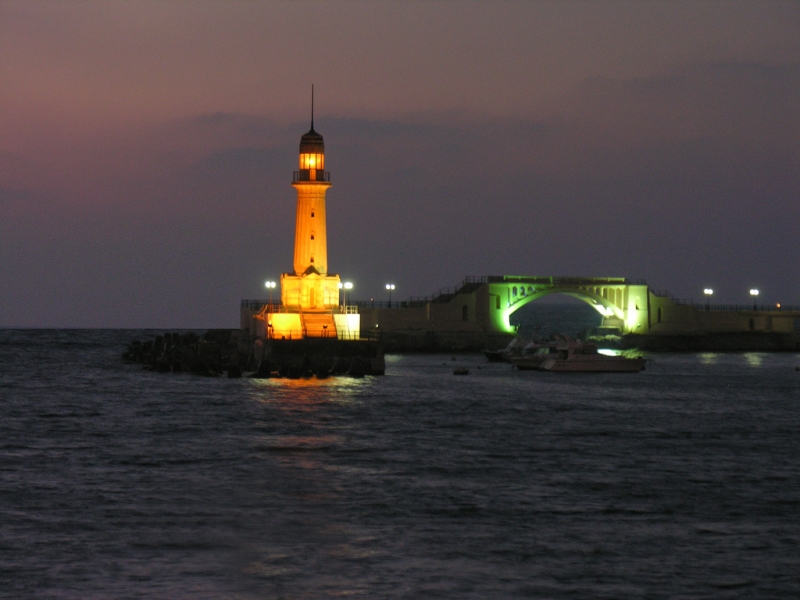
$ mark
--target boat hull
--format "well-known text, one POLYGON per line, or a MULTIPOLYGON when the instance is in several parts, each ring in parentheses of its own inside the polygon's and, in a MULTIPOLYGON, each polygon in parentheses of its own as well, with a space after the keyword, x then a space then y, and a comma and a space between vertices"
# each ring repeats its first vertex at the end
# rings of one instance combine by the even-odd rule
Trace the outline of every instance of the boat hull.
POLYGON ((509 357, 508 353, 503 350, 485 350, 484 353, 489 362, 509 362, 509 357))
POLYGON ((514 357, 509 360, 518 370, 540 370, 544 359, 536 356, 523 356, 519 357, 514 357))

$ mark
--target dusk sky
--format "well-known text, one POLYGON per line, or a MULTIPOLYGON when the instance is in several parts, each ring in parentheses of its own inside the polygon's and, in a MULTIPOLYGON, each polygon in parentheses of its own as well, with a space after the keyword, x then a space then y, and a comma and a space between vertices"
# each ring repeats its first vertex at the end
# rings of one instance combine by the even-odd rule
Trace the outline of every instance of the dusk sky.
POLYGON ((715 301, 748 304, 750 287, 759 287, 764 303, 800 304, 800 2, 102 2, 1 2, 0 7, 0 327, 238 327, 240 298, 265 298, 264 282, 292 269, 296 195, 291 186, 300 137, 309 127, 311 85, 316 86, 315 128, 324 136, 333 186, 327 194, 329 270, 354 283, 354 299, 386 299, 385 282, 396 283, 395 299, 433 293, 470 275, 625 276, 700 302, 704 286, 715 288, 715 301))

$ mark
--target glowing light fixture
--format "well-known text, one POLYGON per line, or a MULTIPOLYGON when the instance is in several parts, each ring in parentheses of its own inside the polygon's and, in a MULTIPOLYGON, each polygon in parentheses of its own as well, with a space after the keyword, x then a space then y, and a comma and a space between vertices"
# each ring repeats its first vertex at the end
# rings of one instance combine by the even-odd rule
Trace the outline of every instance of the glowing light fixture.
POLYGON ((706 296, 707 300, 706 305, 706 310, 709 311, 710 309, 710 298, 712 294, 713 296, 713 289, 709 288, 704 288, 703 292, 706 296))
POLYGON ((266 281, 265 283, 265 287, 270 290, 269 291, 269 304, 272 305, 272 290, 275 289, 276 285, 276 281, 266 281))
POLYGON ((316 169, 324 169, 324 154, 320 153, 301 153, 299 156, 299 168, 303 170, 316 169))
POLYGON ((343 307, 346 312, 346 296, 347 290, 351 290, 353 287, 353 282, 342 282, 340 281, 337 285, 340 290, 342 290, 343 296, 343 307))
POLYGON ((616 316, 612 307, 606 307, 601 305, 600 308, 601 312, 604 316, 609 317, 616 316))
POLYGON ((760 292, 758 289, 754 288, 750 290, 750 294, 753 298, 754 303, 753 310, 756 311, 757 309, 757 298, 760 292))
POLYGON ((598 354, 600 354, 608 356, 618 356, 621 354, 619 350, 613 349, 598 349, 598 354))
POLYGON ((389 300, 388 307, 391 308, 392 304, 392 291, 396 288, 395 284, 386 284, 385 287, 389 292, 389 300))

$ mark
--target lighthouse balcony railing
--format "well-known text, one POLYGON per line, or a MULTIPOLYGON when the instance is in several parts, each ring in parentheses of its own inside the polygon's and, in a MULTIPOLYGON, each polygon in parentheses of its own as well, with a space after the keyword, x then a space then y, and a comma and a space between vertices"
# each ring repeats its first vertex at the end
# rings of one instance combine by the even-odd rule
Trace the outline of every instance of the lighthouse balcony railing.
POLYGON ((241 299, 241 308, 244 309, 254 311, 262 311, 266 308, 266 312, 273 313, 279 313, 298 312, 290 307, 285 306, 278 302, 274 302, 270 303, 268 300, 252 299, 241 299))
POLYGON ((330 182, 330 172, 318 169, 305 169, 293 172, 293 183, 300 182, 330 182))
MULTIPOLYGON (((275 313, 302 313, 303 309, 299 305, 293 306, 284 305, 279 302, 275 302, 271 303, 267 300, 249 299, 241 299, 241 306, 242 309, 258 312, 275 313)), ((358 314, 358 305, 350 304, 343 306, 339 304, 335 305, 325 305, 324 309, 319 306, 314 312, 318 312, 322 310, 331 314, 337 313, 348 314, 358 314)))

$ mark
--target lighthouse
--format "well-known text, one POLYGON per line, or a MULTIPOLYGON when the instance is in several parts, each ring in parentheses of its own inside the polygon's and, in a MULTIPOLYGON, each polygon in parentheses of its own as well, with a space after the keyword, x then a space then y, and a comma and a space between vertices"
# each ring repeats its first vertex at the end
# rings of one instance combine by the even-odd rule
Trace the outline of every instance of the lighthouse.
POLYGON ((323 137, 315 131, 312 116, 311 129, 301 137, 299 153, 299 170, 294 172, 292 185, 297 193, 296 229, 294 255, 294 275, 299 276, 312 273, 327 275, 326 197, 326 191, 331 185, 329 172, 324 171, 325 161, 323 137))
POLYGON ((314 128, 312 87, 311 129, 301 137, 299 148, 298 170, 293 173, 292 185, 297 196, 293 272, 281 274, 281 305, 279 311, 272 307, 267 307, 271 312, 260 315, 267 323, 266 336, 279 339, 296 339, 310 337, 335 337, 351 339, 358 339, 360 330, 360 317, 354 308, 339 304, 340 286, 340 275, 328 273, 326 214, 326 192, 331 186, 329 171, 325 171, 325 149, 323 137, 314 128))

